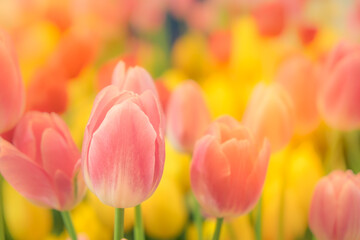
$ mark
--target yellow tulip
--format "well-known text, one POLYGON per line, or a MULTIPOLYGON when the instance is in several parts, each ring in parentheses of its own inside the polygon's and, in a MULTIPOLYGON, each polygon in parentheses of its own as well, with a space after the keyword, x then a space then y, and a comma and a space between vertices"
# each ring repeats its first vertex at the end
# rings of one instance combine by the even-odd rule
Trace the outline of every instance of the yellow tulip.
MULTIPOLYGON (((98 217, 92 205, 85 201, 82 201, 71 213, 71 215, 74 227, 78 235, 82 234, 87 236, 89 240, 96 240, 111 239, 113 231, 102 223, 102 222, 98 217)), ((68 237, 66 230, 65 229, 64 236, 68 237)))
POLYGON ((293 150, 289 148, 272 156, 269 166, 268 173, 264 188, 263 197, 263 219, 262 228, 264 239, 278 239, 280 217, 284 225, 282 226, 284 239, 294 239, 303 235, 307 227, 307 220, 308 212, 313 190, 317 181, 323 176, 323 170, 321 160, 312 143, 310 142, 305 142, 293 150), (282 217, 279 212, 283 213, 282 217))
POLYGON ((51 232, 53 221, 52 215, 50 210, 34 205, 22 196, 14 189, 8 184, 4 182, 3 188, 4 202, 4 211, 5 221, 12 237, 19 240, 35 240, 44 239, 51 232))
POLYGON ((171 145, 169 141, 166 141, 165 147, 166 155, 166 159, 164 167, 163 176, 165 178, 170 178, 179 185, 183 193, 187 193, 190 188, 190 170, 189 172, 190 166, 191 156, 188 154, 179 152, 171 145))
POLYGON ((184 199, 178 186, 173 180, 163 177, 156 191, 149 199, 142 203, 142 211, 144 227, 145 231, 150 237, 154 238, 165 239, 169 239, 177 237, 183 230, 188 217, 187 209, 186 208, 184 199))
MULTIPOLYGON (((246 215, 230 220, 225 220, 222 226, 221 231, 220 240, 234 240, 239 239, 254 240, 254 233, 251 225, 249 219, 248 215, 246 215)), ((209 219, 204 221, 203 226, 203 240, 211 240, 214 233, 215 227, 215 219, 209 219)), ((197 230, 196 225, 192 224, 187 228, 186 235, 186 240, 198 240, 197 230)))
MULTIPOLYGON (((98 219, 108 228, 112 230, 114 229, 114 224, 115 210, 114 208, 104 204, 98 199, 96 195, 88 191, 88 195, 89 203, 92 209, 94 209, 98 219)), ((124 224, 124 230, 125 232, 129 232, 133 228, 134 224, 134 209, 132 208, 128 208, 130 209, 125 209, 124 224)))
POLYGON ((45 21, 40 21, 36 23, 31 25, 22 32, 22 36, 17 46, 17 52, 22 75, 26 83, 28 82, 35 72, 37 70, 49 59, 51 55, 54 51, 59 41, 60 37, 60 30, 53 24, 49 22, 45 21))

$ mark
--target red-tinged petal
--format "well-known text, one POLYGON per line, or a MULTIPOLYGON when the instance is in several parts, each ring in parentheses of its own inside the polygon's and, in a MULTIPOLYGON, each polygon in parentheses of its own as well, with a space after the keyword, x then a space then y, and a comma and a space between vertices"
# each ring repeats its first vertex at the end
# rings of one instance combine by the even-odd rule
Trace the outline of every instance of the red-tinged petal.
POLYGON ((47 128, 43 133, 40 145, 42 158, 43 162, 43 167, 47 172, 50 176, 54 176, 57 171, 60 170, 70 179, 72 178, 73 170, 76 163, 80 158, 80 153, 75 149, 70 148, 65 141, 62 135, 58 132, 51 128, 47 128))
POLYGON ((100 126, 93 136, 89 150, 88 170, 91 177, 93 190, 102 201, 107 204, 116 207, 126 208, 135 206, 146 199, 152 189, 152 185, 154 174, 156 133, 150 123, 148 118, 141 110, 138 106, 130 101, 126 101, 111 108, 100 126))
POLYGON ((59 205, 56 209, 60 211, 71 210, 76 204, 73 199, 74 199, 74 191, 71 179, 64 173, 60 170, 55 172, 54 175, 54 184, 58 197, 59 201, 59 205))
POLYGON ((360 204, 359 206, 360 199, 360 189, 352 180, 348 180, 343 186, 339 197, 338 202, 336 214, 337 219, 336 222, 336 231, 337 239, 342 239, 346 240, 355 239, 360 239, 360 204))
POLYGON ((309 224, 310 228, 315 235, 319 239, 331 239, 335 232, 336 216, 335 212, 329 210, 334 210, 337 208, 336 203, 336 197, 337 193, 335 192, 333 187, 331 183, 325 179, 322 179, 317 185, 315 189, 310 209, 309 220, 309 224))
POLYGON ((191 168, 191 182, 194 193, 199 202, 205 209, 207 211, 214 216, 222 216, 224 207, 226 208, 226 197, 229 191, 231 170, 230 165, 219 144, 214 137, 207 135, 199 140, 195 149, 193 157, 193 162, 191 168))
POLYGON ((36 164, 32 162, 29 158, 18 150, 12 145, 1 138, 0 139, 0 172, 9 183, 23 196, 37 204, 48 207, 56 207, 58 204, 58 200, 51 181, 47 173, 36 164))

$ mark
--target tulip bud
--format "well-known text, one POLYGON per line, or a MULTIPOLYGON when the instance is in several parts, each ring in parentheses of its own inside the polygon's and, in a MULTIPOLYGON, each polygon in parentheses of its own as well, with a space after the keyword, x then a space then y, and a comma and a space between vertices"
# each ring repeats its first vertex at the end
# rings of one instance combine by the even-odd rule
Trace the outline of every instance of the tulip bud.
POLYGON ((0 34, 0 67, 1 71, 0 84, 1 85, 0 92, 0 134, 5 132, 9 130, 14 127, 17 122, 20 118, 24 110, 25 96, 25 91, 15 53, 10 41, 9 37, 6 33, 1 31, 0 34))
POLYGON ((320 74, 319 70, 310 60, 303 56, 299 55, 285 61, 278 72, 276 80, 283 86, 288 93, 294 104, 295 116, 295 129, 298 134, 306 134, 314 130, 319 125, 319 113, 316 104, 320 80, 320 74))
POLYGON ((359 175, 355 175, 350 171, 343 172, 341 171, 334 171, 329 175, 321 179, 318 183, 314 191, 309 216, 309 222, 310 228, 318 240, 323 240, 332 239, 337 240, 360 239, 360 180, 359 175))
POLYGON ((191 184, 194 194, 202 208, 211 216, 216 217, 233 217, 245 214, 251 210, 257 202, 261 194, 266 175, 270 151, 270 146, 266 140, 261 143, 254 141, 252 134, 243 126, 234 119, 228 116, 224 116, 219 118, 211 124, 207 135, 203 136, 196 144, 190 171, 191 177, 191 184))
POLYGON ((188 80, 177 87, 173 92, 168 103, 166 117, 167 115, 167 130, 169 139, 175 147, 181 151, 192 152, 195 143, 204 133, 211 120, 209 109, 208 109, 200 88, 194 81, 188 80))
POLYGON ((254 89, 243 118, 243 123, 253 131, 256 139, 260 140, 266 137, 269 141, 273 152, 281 149, 289 142, 291 137, 292 137, 294 125, 294 112, 292 100, 285 90, 279 84, 273 84, 269 86, 266 86, 260 82, 254 89))
POLYGON ((346 47, 345 48, 340 45, 339 47, 335 49, 330 57, 326 74, 326 81, 322 83, 322 87, 319 98, 319 108, 325 120, 330 126, 343 130, 352 130, 360 128, 360 108, 357 106, 360 101, 360 51, 356 48, 350 49, 346 47))
POLYGON ((153 92, 148 90, 139 95, 132 92, 125 91, 121 91, 118 87, 111 85, 100 91, 95 100, 93 109, 85 131, 82 152, 82 168, 86 182, 91 191, 94 192, 101 201, 106 204, 118 208, 123 208, 134 207, 150 197, 157 187, 161 178, 163 170, 165 157, 164 136, 164 131, 162 125, 162 113, 158 101, 153 92))
POLYGON ((119 61, 114 70, 112 78, 112 84, 118 86, 122 90, 132 91, 133 92, 139 94, 147 90, 151 90, 157 97, 158 94, 153 80, 149 73, 144 69, 140 67, 127 67, 123 61, 119 61))
POLYGON ((85 185, 82 178, 80 170, 80 154, 70 135, 68 128, 60 117, 54 113, 50 114, 37 112, 28 112, 20 121, 16 128, 13 140, 14 146, 0 138, 0 171, 6 180, 22 195, 33 202, 39 205, 56 209, 60 211, 69 210, 82 200, 85 190, 85 185))

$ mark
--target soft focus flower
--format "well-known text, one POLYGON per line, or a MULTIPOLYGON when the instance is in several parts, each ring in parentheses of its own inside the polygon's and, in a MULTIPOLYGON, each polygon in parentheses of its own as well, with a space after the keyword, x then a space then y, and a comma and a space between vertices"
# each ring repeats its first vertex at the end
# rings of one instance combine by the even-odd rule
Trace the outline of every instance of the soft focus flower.
POLYGON ((191 185, 195 196, 204 210, 213 217, 233 217, 245 214, 253 208, 259 199, 265 179, 270 152, 270 147, 267 141, 259 142, 254 141, 252 134, 243 126, 234 119, 228 116, 224 116, 217 119, 210 127, 207 135, 198 140, 195 147, 190 173, 191 175, 191 185))
POLYGON ((317 100, 320 82, 320 73, 318 67, 307 58, 301 55, 297 55, 284 61, 280 68, 276 77, 276 81, 282 85, 288 93, 294 105, 295 115, 295 131, 300 134, 306 134, 314 130, 318 125, 320 120, 318 110, 316 103, 317 100))
POLYGON ((283 31, 285 27, 286 19, 286 13, 285 15, 286 10, 284 4, 278 0, 272 1, 265 1, 256 6, 253 13, 254 18, 258 28, 259 32, 262 36, 269 37, 274 37, 280 35, 283 31))
POLYGON ((182 151, 188 152, 192 152, 195 142, 202 136, 211 120, 210 114, 200 87, 197 83, 191 80, 188 80, 179 85, 173 92, 168 103, 166 115, 167 117, 167 131, 169 139, 176 148, 182 151))
POLYGON ((11 43, 9 37, 5 32, 1 31, 0 34, 0 67, 1 71, 0 84, 1 85, 0 92, 0 133, 4 133, 14 127, 17 122, 20 118, 24 110, 24 98, 25 100, 24 88, 15 52, 11 43))
POLYGON ((320 240, 341 240, 360 239, 360 204, 360 179, 358 175, 354 175, 351 171, 341 172, 343 171, 335 171, 319 181, 316 187, 313 195, 309 217, 309 225, 316 238, 320 240))
POLYGON ((144 227, 145 231, 150 237, 160 239, 172 239, 180 235, 186 224, 187 219, 188 215, 186 208, 185 202, 178 185, 172 180, 164 177, 155 193, 147 200, 142 203, 142 211, 143 215, 144 227))
POLYGON ((20 121, 16 128, 13 140, 14 146, 0 138, 0 170, 5 179, 22 195, 33 202, 40 205, 60 210, 70 210, 80 201, 81 201, 85 191, 85 187, 80 170, 80 154, 70 135, 68 128, 60 117, 53 113, 51 114, 36 112, 28 112, 20 121))
POLYGON ((307 227, 307 218, 313 190, 316 184, 323 174, 322 160, 315 146, 312 142, 305 142, 294 148, 289 148, 272 155, 270 160, 267 177, 264 186, 263 196, 262 215, 263 222, 262 227, 263 238, 267 240, 275 240, 279 238, 279 225, 281 220, 283 225, 282 234, 285 240, 295 239, 303 236, 307 227))
POLYGON ((243 123, 247 126, 254 132, 255 138, 260 139, 266 138, 270 141, 272 152, 282 149, 289 141, 292 136, 294 125, 294 113, 293 104, 290 97, 284 89, 279 85, 275 83, 271 85, 267 86, 264 84, 260 83, 254 89, 243 117, 243 123))
POLYGON ((4 184, 3 192, 4 200, 4 217, 8 228, 13 238, 18 239, 26 239, 33 240, 44 239, 51 231, 52 226, 53 222, 51 211, 34 205, 27 200, 23 197, 14 189, 8 184, 4 184))
POLYGON ((152 91, 146 91, 139 95, 126 91, 120 91, 118 87, 113 85, 105 88, 97 95, 85 132, 82 151, 82 168, 85 180, 91 191, 94 192, 101 201, 106 204, 118 208, 124 208, 133 207, 150 197, 155 190, 161 178, 163 170, 165 154, 164 141, 161 109, 155 96, 152 91))
POLYGON ((138 66, 132 67, 127 67, 123 61, 119 61, 116 66, 114 70, 112 80, 112 84, 118 86, 122 90, 131 91, 135 93, 140 94, 147 90, 151 90, 157 97, 158 94, 153 80, 149 73, 144 69, 138 66))
POLYGON ((322 84, 322 86, 319 98, 319 104, 320 110, 325 120, 330 126, 343 130, 352 130, 360 127, 360 108, 357 106, 360 101, 360 52, 359 48, 353 48, 353 50, 347 49, 341 45, 333 50, 333 55, 330 54, 328 66, 325 73, 326 79, 322 84))

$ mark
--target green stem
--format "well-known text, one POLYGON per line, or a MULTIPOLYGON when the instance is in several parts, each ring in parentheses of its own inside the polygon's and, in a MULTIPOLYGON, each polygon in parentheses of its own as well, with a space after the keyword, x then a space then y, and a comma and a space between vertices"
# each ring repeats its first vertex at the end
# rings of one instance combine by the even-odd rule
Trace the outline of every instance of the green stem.
POLYGON ((255 230, 256 240, 261 240, 262 238, 261 227, 262 227, 261 223, 262 225, 262 199, 263 197, 261 196, 258 203, 258 209, 256 219, 255 226, 255 230))
POLYGON ((0 240, 5 240, 5 226, 4 215, 3 198, 3 178, 1 174, 0 176, 0 240))
POLYGON ((219 240, 220 236, 221 228, 223 222, 223 218, 217 218, 216 223, 215 231, 213 236, 213 240, 219 240))
POLYGON ((344 137, 346 145, 346 149, 347 163, 349 168, 352 169, 355 174, 359 172, 360 172, 360 151, 359 132, 357 131, 353 131, 349 132, 345 132, 344 137))
POLYGON ((61 214, 65 226, 71 239, 73 240, 77 240, 77 237, 76 232, 72 223, 71 217, 69 212, 67 211, 62 211, 61 214))
POLYGON ((114 240, 118 240, 124 238, 124 208, 115 208, 115 215, 114 232, 114 240))
POLYGON ((143 226, 141 210, 141 206, 140 204, 135 207, 135 227, 134 231, 135 235, 135 240, 143 240, 145 239, 143 226))
POLYGON ((200 206, 198 202, 195 198, 196 197, 192 196, 193 200, 193 209, 194 219, 198 234, 198 240, 202 240, 203 239, 202 224, 202 218, 200 206))

